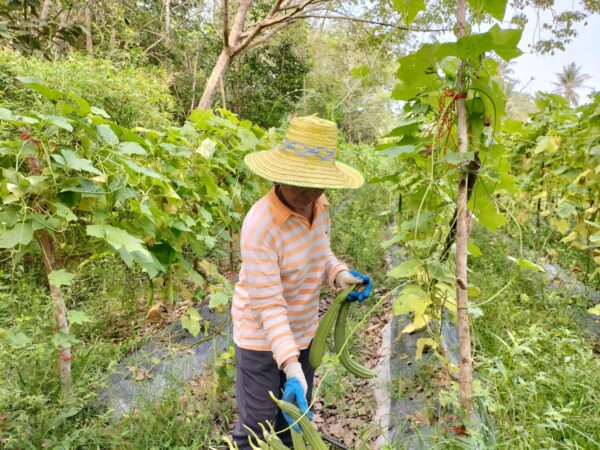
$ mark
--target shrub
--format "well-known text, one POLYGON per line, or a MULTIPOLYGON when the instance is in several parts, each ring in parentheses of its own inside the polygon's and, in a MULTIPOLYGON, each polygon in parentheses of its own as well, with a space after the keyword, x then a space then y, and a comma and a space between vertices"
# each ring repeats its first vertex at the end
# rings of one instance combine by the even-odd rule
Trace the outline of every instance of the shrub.
POLYGON ((50 108, 49 104, 43 101, 31 90, 14 82, 14 76, 37 77, 45 84, 60 91, 71 91, 84 98, 90 103, 106 110, 117 123, 126 127, 143 126, 147 128, 163 128, 169 121, 174 102, 169 92, 168 80, 165 72, 155 67, 133 67, 106 59, 100 59, 75 53, 64 59, 55 62, 24 56, 9 49, 0 49, 0 90, 4 95, 4 105, 16 112, 30 111, 33 105, 43 108, 50 108))

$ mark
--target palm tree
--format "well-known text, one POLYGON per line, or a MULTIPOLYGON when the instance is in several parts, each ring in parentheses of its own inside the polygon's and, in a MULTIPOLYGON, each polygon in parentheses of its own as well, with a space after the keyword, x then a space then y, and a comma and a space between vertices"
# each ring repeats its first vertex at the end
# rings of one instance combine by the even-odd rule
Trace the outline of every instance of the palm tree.
POLYGON ((580 72, 581 67, 579 67, 573 62, 563 68, 562 72, 556 73, 559 82, 552 82, 557 87, 555 92, 560 94, 568 101, 570 105, 574 106, 578 105, 579 96, 575 90, 579 88, 584 87, 583 83, 591 77, 588 75, 580 72))

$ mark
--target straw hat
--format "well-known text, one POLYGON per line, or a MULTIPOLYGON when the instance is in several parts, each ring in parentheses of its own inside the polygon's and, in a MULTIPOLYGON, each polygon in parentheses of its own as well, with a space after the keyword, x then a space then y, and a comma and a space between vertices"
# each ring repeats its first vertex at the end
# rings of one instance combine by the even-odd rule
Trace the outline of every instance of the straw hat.
POLYGON ((335 123, 330 121, 314 116, 299 117, 292 119, 283 142, 277 147, 270 150, 255 152, 246 155, 244 161, 253 172, 262 177, 275 182, 296 186, 322 188, 353 189, 359 188, 365 182, 361 173, 355 169, 343 163, 336 161, 337 143, 337 128, 335 123))

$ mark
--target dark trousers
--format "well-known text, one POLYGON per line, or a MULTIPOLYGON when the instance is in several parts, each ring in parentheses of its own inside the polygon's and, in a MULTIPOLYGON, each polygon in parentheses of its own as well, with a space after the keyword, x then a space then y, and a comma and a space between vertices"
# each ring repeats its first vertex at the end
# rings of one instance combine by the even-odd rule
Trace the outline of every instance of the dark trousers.
MULTIPOLYGON (((245 426, 251 429, 262 439, 263 434, 259 422, 268 427, 266 423, 270 422, 277 431, 285 429, 288 425, 278 407, 269 396, 270 390, 277 398, 281 398, 286 378, 285 373, 279 370, 271 352, 242 349, 235 345, 236 363, 236 393, 238 412, 238 421, 233 433, 233 440, 238 445, 240 450, 251 449, 247 438, 253 435, 245 426)), ((308 385, 307 400, 310 406, 313 384, 314 370, 308 363, 309 348, 301 351, 299 358, 308 385)), ((278 435, 286 445, 292 446, 291 434, 289 430, 278 435)))

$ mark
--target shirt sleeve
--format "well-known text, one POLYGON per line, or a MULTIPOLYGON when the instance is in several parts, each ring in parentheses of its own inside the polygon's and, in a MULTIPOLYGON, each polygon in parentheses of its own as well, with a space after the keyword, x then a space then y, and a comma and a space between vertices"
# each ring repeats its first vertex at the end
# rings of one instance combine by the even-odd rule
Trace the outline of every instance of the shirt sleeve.
POLYGON ((330 244, 330 224, 328 212, 326 212, 327 232, 327 252, 325 260, 325 266, 323 284, 328 284, 331 288, 335 288, 334 283, 336 277, 338 273, 344 270, 348 270, 348 267, 343 263, 336 257, 331 249, 330 244))
POLYGON ((248 307, 258 313, 260 318, 265 335, 280 370, 284 361, 293 356, 299 356, 299 348, 295 341, 289 324, 287 312, 287 305, 283 295, 283 287, 281 282, 277 251, 273 249, 258 245, 242 245, 241 250, 242 261, 247 279, 248 293, 248 307))

